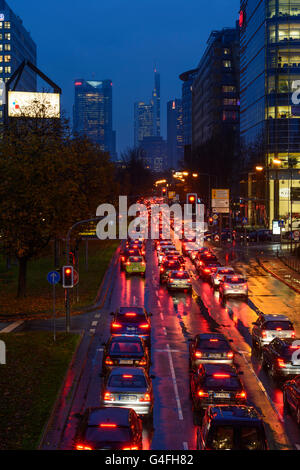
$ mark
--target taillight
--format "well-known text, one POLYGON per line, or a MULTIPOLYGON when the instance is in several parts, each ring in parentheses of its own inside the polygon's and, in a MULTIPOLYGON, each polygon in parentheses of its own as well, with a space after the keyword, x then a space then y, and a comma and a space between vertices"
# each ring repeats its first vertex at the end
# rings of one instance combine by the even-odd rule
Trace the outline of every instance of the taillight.
POLYGON ((164 272, 164 268, 162 266, 160 269, 160 272, 164 272))
POLYGON ((123 260, 121 261, 125 261, 125 257, 120 258, 123 260))
POLYGON ((126 264, 127 265, 129 266, 131 264, 130 261, 127 261, 126 264))
POLYGON ((109 356, 107 356, 105 360, 105 364, 108 365, 113 365, 113 362, 109 356))
POLYGON ((76 446, 76 450, 93 450, 92 447, 84 445, 85 444, 77 444, 76 446))
POLYGON ((129 447, 125 447, 121 450, 138 450, 138 447, 136 446, 133 446, 129 447))
POLYGON ((277 362, 278 367, 282 367, 281 368, 285 366, 285 363, 283 359, 279 358, 278 357, 277 362))
POLYGON ((291 335, 292 338, 295 338, 296 335, 294 330, 291 335))
POLYGON ((194 357, 199 358, 203 357, 202 356, 202 352, 197 351, 194 353, 194 357))
POLYGON ((145 358, 142 358, 139 362, 138 364, 141 366, 143 366, 147 365, 147 362, 145 358))
POLYGON ((151 326, 147 323, 139 325, 139 328, 147 329, 151 326))
POLYGON ((246 399, 247 395, 245 391, 240 391, 242 392, 237 392, 236 394, 236 398, 239 399, 246 399))
POLYGON ((117 424, 105 423, 101 423, 100 426, 102 428, 117 428, 117 424))
POLYGON ((200 398, 204 398, 209 397, 209 394, 208 393, 203 391, 204 390, 200 390, 198 391, 198 395, 200 398))
POLYGON ((114 322, 112 324, 112 328, 120 328, 123 326, 121 324, 114 322))
POLYGON ((151 400, 150 394, 149 393, 145 393, 144 396, 140 397, 139 401, 142 402, 150 402, 151 400))
POLYGON ((230 359, 234 357, 234 353, 231 351, 230 350, 227 354, 227 358, 231 358, 230 359))
POLYGON ((261 336, 264 338, 266 338, 267 334, 266 331, 262 330, 261 332, 261 336))
POLYGON ((114 401, 114 397, 111 393, 107 392, 105 392, 104 395, 104 401, 114 401))
POLYGON ((229 285, 225 283, 224 286, 225 290, 227 288, 231 288, 230 287, 229 285))
POLYGON ((206 268, 204 270, 205 273, 210 273, 210 269, 206 268))

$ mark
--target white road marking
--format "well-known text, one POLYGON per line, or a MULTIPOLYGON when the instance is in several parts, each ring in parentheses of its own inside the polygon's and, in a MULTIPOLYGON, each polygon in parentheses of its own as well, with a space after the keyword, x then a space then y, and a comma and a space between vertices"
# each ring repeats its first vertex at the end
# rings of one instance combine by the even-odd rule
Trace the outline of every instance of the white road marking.
POLYGON ((183 448, 184 450, 188 450, 188 443, 187 442, 183 442, 183 448))
POLYGON ((9 333, 16 329, 18 327, 25 322, 22 320, 20 320, 13 323, 12 323, 6 327, 4 329, 0 330, 0 333, 9 333))
POLYGON ((95 334, 95 331, 97 330, 93 329, 88 330, 91 332, 89 333, 95 334))
POLYGON ((160 312, 160 316, 162 321, 164 321, 164 316, 162 312, 160 312))
POLYGON ((133 304, 136 305, 137 303, 137 301, 136 296, 133 296, 133 304))
POLYGON ((177 405, 178 413, 179 420, 183 420, 183 417, 181 405, 179 395, 176 377, 174 367, 172 356, 169 344, 166 345, 166 346, 168 353, 169 362, 172 380, 174 389, 175 397, 177 405))
POLYGON ((97 351, 101 352, 99 351, 103 352, 104 349, 102 348, 97 348, 97 351))
POLYGON ((159 299, 158 302, 159 307, 161 307, 161 303, 159 299))
POLYGON ((163 327, 164 334, 167 336, 167 332, 166 327, 163 327))
POLYGON ((178 353, 182 352, 180 350, 172 349, 155 349, 155 352, 167 352, 178 353))
POLYGON ((101 315, 99 314, 95 314, 94 318, 95 317, 96 318, 100 318, 101 315))
POLYGON ((93 321, 91 325, 93 326, 97 326, 98 322, 99 321, 93 321))
POLYGON ((295 444, 296 449, 299 450, 300 450, 300 444, 295 444))

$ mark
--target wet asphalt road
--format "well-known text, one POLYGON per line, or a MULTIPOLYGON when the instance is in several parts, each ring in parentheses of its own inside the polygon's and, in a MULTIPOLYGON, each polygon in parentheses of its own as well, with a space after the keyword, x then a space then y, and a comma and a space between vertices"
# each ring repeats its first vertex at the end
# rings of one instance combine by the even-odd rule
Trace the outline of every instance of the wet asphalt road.
MULTIPOLYGON (((147 266, 145 279, 135 276, 126 278, 125 273, 120 271, 118 263, 112 268, 104 308, 72 319, 72 330, 78 331, 85 327, 85 334, 75 362, 69 373, 57 413, 43 440, 42 449, 71 449, 77 422, 75 414, 83 411, 86 407, 99 405, 101 382, 100 378, 103 344, 109 337, 110 313, 120 306, 144 305, 147 310, 152 313, 152 364, 151 371, 156 377, 153 381, 155 397, 153 426, 144 426, 143 449, 164 450, 196 449, 196 428, 189 392, 188 357, 188 339, 201 332, 220 331, 233 340, 237 364, 244 373, 242 377, 248 396, 249 403, 255 405, 264 417, 270 449, 300 449, 300 431, 292 418, 283 415, 282 392, 262 370, 259 359, 251 354, 251 342, 250 335, 252 323, 257 317, 258 310, 268 313, 286 313, 295 324, 297 333, 300 337, 300 296, 262 270, 256 262, 256 250, 230 247, 215 250, 221 261, 226 261, 249 278, 249 304, 239 300, 228 301, 225 307, 221 306, 217 293, 207 284, 200 280, 191 262, 187 260, 187 268, 191 275, 194 290, 193 294, 168 293, 167 289, 159 284, 159 271, 153 244, 149 240, 146 253, 147 266)), ((26 329, 50 328, 50 322, 28 322, 26 329)), ((64 322, 59 320, 58 329, 64 329, 64 322)))

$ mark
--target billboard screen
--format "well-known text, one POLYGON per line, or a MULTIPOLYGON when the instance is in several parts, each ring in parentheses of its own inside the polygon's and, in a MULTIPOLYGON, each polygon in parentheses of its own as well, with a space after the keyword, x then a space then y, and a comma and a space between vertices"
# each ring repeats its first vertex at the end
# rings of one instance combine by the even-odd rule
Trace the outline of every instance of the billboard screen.
POLYGON ((60 118, 60 94, 56 93, 44 93, 32 92, 12 91, 8 91, 8 117, 29 117, 52 118, 60 118))

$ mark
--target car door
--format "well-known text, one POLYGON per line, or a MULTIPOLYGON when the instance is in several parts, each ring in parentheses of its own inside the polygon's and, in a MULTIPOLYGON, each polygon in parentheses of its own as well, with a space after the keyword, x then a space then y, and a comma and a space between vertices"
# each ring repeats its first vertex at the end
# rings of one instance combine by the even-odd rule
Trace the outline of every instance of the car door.
POLYGON ((297 377, 290 386, 289 388, 290 394, 290 398, 289 402, 292 408, 296 411, 296 410, 300 405, 300 377, 297 377))

